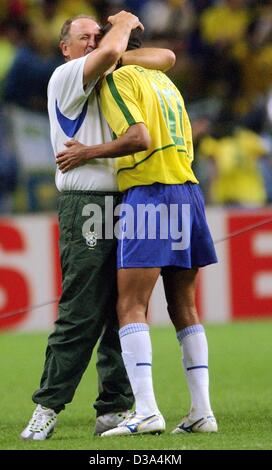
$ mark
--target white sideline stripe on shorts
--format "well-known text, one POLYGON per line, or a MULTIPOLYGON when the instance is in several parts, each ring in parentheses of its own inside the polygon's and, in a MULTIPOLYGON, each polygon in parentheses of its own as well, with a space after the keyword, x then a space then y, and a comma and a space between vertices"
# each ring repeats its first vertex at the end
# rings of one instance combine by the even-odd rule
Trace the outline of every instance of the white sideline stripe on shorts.
POLYGON ((124 266, 123 259, 123 253, 124 237, 124 231, 122 226, 122 230, 121 245, 121 260, 120 258, 121 264, 121 268, 125 267, 124 266))

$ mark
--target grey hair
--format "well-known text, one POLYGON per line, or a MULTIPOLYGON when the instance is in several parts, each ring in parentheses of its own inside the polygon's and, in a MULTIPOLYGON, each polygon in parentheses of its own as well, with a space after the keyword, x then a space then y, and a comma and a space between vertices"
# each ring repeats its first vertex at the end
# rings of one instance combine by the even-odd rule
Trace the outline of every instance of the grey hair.
POLYGON ((93 17, 89 15, 85 14, 80 14, 66 20, 63 25, 61 29, 60 36, 60 41, 67 41, 69 37, 69 36, 71 25, 75 20, 83 18, 91 19, 91 20, 95 21, 97 20, 93 17))

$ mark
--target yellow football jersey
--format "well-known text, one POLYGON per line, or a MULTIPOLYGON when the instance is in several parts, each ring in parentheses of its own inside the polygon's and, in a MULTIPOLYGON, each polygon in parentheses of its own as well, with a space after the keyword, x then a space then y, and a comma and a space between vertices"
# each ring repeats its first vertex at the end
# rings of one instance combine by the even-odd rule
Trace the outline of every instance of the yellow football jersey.
POLYGON ((151 146, 146 150, 124 157, 116 158, 118 185, 120 190, 124 191, 133 186, 150 185, 156 182, 167 184, 181 184, 187 181, 198 183, 191 167, 193 156, 193 148, 191 127, 182 96, 171 80, 163 72, 143 68, 135 65, 122 67, 106 77, 104 81, 100 92, 102 111, 115 136, 122 136, 131 125, 142 122, 146 125, 151 139, 151 146))

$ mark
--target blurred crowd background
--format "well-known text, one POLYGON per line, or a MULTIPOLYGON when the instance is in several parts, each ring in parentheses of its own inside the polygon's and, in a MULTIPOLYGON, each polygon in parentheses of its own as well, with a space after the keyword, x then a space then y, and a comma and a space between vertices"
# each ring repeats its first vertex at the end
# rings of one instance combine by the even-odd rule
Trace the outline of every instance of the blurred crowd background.
POLYGON ((108 16, 124 9, 137 13, 145 26, 144 45, 172 48, 176 54, 177 60, 175 68, 168 73, 184 97, 192 124, 195 148, 194 169, 199 179, 208 204, 244 207, 261 207, 272 202, 272 0, 237 0, 0 0, 0 214, 51 211, 56 209, 57 194, 54 182, 55 163, 51 148, 47 115, 47 83, 55 67, 63 62, 58 48, 59 32, 63 23, 68 17, 81 13, 94 15, 100 23, 105 23, 108 16))

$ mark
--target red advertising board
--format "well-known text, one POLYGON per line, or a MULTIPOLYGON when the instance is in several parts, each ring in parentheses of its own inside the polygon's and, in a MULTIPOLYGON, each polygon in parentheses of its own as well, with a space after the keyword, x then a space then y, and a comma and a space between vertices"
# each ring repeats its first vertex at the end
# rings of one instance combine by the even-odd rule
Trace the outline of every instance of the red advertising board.
MULTIPOLYGON (((235 319, 254 319, 272 317, 272 209, 258 211, 217 209, 206 210, 211 231, 215 240, 219 263, 200 270, 197 291, 197 305, 202 322, 223 322, 235 319)), ((0 219, 0 329, 14 329, 23 331, 51 329, 57 313, 57 300, 61 293, 61 273, 58 246, 58 224, 55 216, 27 216, 0 219)), ((166 303, 161 282, 155 288, 150 304, 149 317, 154 324, 164 324, 169 322, 166 303)))
POLYGON ((233 318, 245 318, 272 317, 272 223, 271 216, 267 213, 236 212, 228 214, 228 229, 229 233, 237 234, 230 238, 228 243, 229 247, 229 259, 230 267, 229 271, 230 281, 231 309, 233 318), (271 222, 266 223, 270 218, 271 222))

